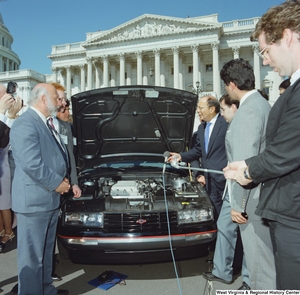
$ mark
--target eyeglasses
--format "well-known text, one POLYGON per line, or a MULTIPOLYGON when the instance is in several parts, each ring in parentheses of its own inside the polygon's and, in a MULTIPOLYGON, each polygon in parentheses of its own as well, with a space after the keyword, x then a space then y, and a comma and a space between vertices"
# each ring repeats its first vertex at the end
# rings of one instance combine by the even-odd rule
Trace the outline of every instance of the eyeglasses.
POLYGON ((203 107, 197 107, 197 109, 202 111, 202 110, 206 108, 210 108, 210 106, 207 106, 203 107))
POLYGON ((63 97, 64 98, 59 97, 56 99, 59 101, 65 101, 66 103, 66 99, 63 97))
POLYGON ((272 41, 267 44, 259 53, 258 51, 258 54, 261 59, 265 59, 266 57, 265 56, 265 52, 268 46, 269 46, 276 40, 272 39, 272 41))

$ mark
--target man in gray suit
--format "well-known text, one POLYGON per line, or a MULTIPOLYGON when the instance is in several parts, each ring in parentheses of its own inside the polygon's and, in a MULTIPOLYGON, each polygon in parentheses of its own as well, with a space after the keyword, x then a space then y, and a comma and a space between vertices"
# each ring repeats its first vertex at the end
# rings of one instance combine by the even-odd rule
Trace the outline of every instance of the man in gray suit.
MULTIPOLYGON (((213 263, 214 265, 212 271, 204 272, 203 277, 210 281, 218 281, 226 284, 230 284, 233 282, 234 268, 234 259, 237 250, 239 258, 242 251, 241 247, 240 238, 239 227, 237 223, 233 223, 230 215, 231 209, 230 199, 228 188, 228 181, 224 190, 222 207, 220 213, 220 215, 217 221, 217 228, 218 228, 216 244, 214 254, 213 263)), ((230 125, 239 106, 239 100, 230 98, 226 92, 220 99, 221 114, 230 125)), ((239 290, 245 290, 250 288, 249 274, 245 262, 244 255, 243 254, 242 271, 242 275, 243 283, 239 290)))
POLYGON ((52 255, 56 232, 60 195, 69 191, 70 187, 69 181, 66 177, 68 173, 68 161, 47 124, 47 118, 54 115, 61 104, 56 89, 49 84, 44 83, 36 85, 28 101, 29 109, 17 119, 11 129, 10 137, 12 149, 16 167, 12 185, 12 208, 16 212, 18 220, 18 274, 19 294, 45 294, 49 295, 60 294, 68 294, 68 290, 57 290, 52 284, 51 272, 52 268, 52 255))
MULTIPOLYGON (((257 155, 265 149, 266 128, 270 107, 269 103, 255 90, 255 80, 252 66, 246 61, 242 59, 234 59, 225 64, 222 69, 220 75, 225 84, 225 88, 230 97, 240 101, 240 106, 233 119, 227 131, 226 138, 226 147, 227 157, 229 162, 235 161, 257 155)), ((250 284, 251 289, 257 290, 276 289, 276 278, 274 258, 269 230, 269 228, 262 218, 254 213, 259 200, 260 189, 260 185, 251 185, 247 187, 243 187, 234 181, 229 181, 228 185, 231 207, 231 216, 233 221, 239 224, 246 262, 247 268, 249 272, 250 284)))

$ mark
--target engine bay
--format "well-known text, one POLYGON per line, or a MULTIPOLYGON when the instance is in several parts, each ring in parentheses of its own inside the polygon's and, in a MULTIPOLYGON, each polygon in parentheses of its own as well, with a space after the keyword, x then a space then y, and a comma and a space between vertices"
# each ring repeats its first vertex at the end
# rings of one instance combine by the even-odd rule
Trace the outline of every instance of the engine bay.
POLYGON ((166 177, 165 181, 161 178, 151 177, 143 179, 134 179, 127 176, 125 179, 117 179, 100 177, 98 180, 85 180, 81 182, 82 194, 81 200, 96 199, 105 199, 105 209, 110 211, 111 210, 158 210, 165 209, 166 205, 165 203, 167 200, 169 209, 181 209, 184 207, 193 207, 201 202, 203 204, 207 202, 207 195, 206 190, 197 183, 189 182, 189 177, 166 177))

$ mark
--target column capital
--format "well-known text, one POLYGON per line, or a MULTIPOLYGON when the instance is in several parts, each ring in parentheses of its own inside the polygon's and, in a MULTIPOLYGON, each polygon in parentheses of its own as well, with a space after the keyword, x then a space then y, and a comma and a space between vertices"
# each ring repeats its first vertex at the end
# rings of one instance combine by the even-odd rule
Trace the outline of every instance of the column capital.
POLYGON ((108 55, 105 55, 101 56, 102 61, 104 62, 108 62, 108 55))
POLYGON ((253 45, 252 43, 252 49, 254 53, 258 53, 259 51, 259 44, 258 43, 254 43, 253 45))
POLYGON ((119 60, 121 61, 125 61, 125 53, 124 52, 120 52, 119 54, 118 52, 119 60))
POLYGON ((219 48, 220 43, 216 41, 215 42, 211 42, 211 46, 213 50, 218 50, 219 48))
POLYGON ((87 55, 86 59, 88 63, 92 63, 93 59, 92 57, 88 56, 87 55))
POLYGON ((232 49, 234 55, 239 55, 240 50, 240 46, 233 46, 232 49))
POLYGON ((161 53, 161 49, 159 48, 155 48, 154 50, 153 48, 153 52, 156 57, 160 57, 161 53))
POLYGON ((142 58, 142 51, 136 51, 135 54, 137 58, 142 58))
POLYGON ((198 52, 199 50, 199 44, 195 44, 191 45, 192 52, 198 52))
POLYGON ((179 52, 180 47, 178 46, 173 46, 175 47, 171 47, 171 48, 173 52, 173 54, 178 54, 179 52))

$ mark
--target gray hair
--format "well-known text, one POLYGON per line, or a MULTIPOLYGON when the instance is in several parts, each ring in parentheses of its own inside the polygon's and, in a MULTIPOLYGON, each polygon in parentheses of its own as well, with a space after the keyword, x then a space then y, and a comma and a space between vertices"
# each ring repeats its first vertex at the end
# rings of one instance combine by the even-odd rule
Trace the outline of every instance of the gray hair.
POLYGON ((47 97, 48 100, 49 96, 47 88, 43 85, 39 85, 41 84, 38 85, 37 84, 31 92, 31 95, 27 102, 28 105, 31 106, 37 103, 40 98, 44 95, 47 97))

